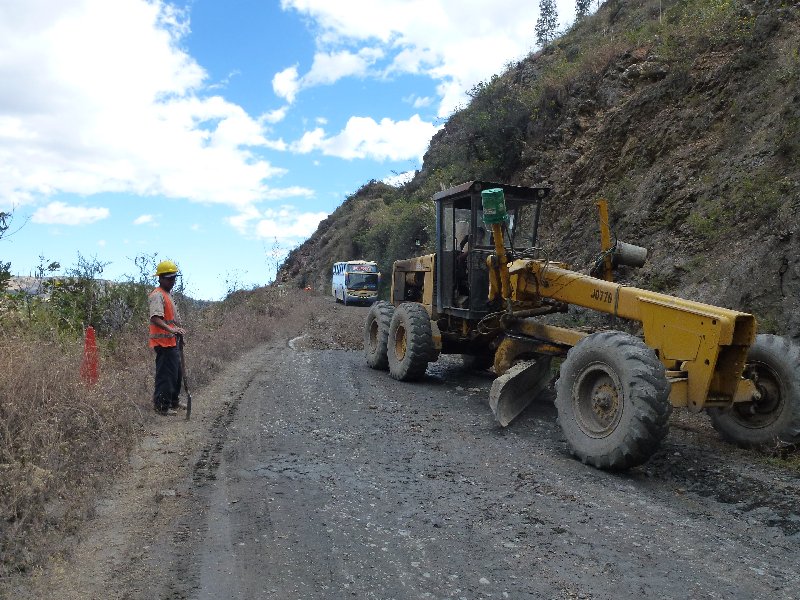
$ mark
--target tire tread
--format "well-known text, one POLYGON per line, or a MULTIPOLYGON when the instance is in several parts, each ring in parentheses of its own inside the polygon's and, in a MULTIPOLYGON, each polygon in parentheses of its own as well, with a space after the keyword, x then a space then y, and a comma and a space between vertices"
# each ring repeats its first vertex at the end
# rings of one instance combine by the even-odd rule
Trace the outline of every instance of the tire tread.
POLYGON ((381 370, 388 370, 389 366, 388 359, 388 342, 389 330, 394 310, 394 306, 388 302, 382 301, 378 301, 371 306, 365 321, 363 337, 365 355, 368 366, 374 369, 381 370), (378 346, 375 352, 372 352, 371 347, 370 331, 372 324, 377 320, 378 324, 378 346))
POLYGON ((590 335, 569 351, 567 358, 562 366, 562 372, 571 359, 578 360, 585 354, 602 350, 610 356, 617 356, 626 367, 626 374, 619 375, 627 397, 625 407, 634 411, 622 438, 615 447, 599 451, 580 437, 589 438, 582 433, 573 434, 574 429, 580 431, 577 426, 573 427, 566 420, 572 419, 571 398, 571 384, 562 377, 556 382, 558 419, 574 454, 584 463, 603 469, 622 470, 644 463, 657 449, 668 432, 672 406, 668 400, 670 389, 663 366, 653 351, 638 338, 618 331, 605 331, 590 335))
POLYGON ((395 379, 402 381, 415 381, 424 376, 430 357, 435 354, 429 315, 420 303, 408 302, 400 305, 394 313, 389 330, 388 362, 390 375, 395 379), (394 337, 396 329, 402 323, 407 334, 406 346, 406 356, 401 360, 397 360, 391 341, 394 337))
POLYGON ((782 445, 794 445, 800 443, 800 348, 786 337, 760 333, 749 351, 759 356, 769 357, 775 364, 769 365, 777 370, 782 370, 786 380, 787 395, 785 407, 786 413, 770 426, 760 429, 750 429, 740 425, 727 409, 709 409, 708 412, 713 426, 724 440, 744 448, 764 448, 782 445))

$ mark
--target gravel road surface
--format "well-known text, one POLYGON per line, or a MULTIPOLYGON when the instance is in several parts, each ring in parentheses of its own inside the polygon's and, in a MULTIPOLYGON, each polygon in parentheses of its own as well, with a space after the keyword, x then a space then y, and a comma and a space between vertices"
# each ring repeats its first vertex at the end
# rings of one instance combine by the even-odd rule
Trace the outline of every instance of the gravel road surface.
POLYGON ((198 419, 157 426, 77 541, 73 553, 32 581, 29 597, 214 599, 219 598, 310 599, 643 598, 800 599, 800 480, 797 473, 771 464, 766 457, 722 444, 704 419, 677 414, 663 449, 646 465, 623 474, 608 474, 580 464, 569 456, 547 393, 506 430, 497 426, 487 405, 492 374, 466 372, 456 357, 442 357, 419 384, 401 383, 367 367, 358 348, 365 309, 335 304, 327 298, 315 298, 317 317, 304 331, 287 332, 285 338, 253 351, 195 397, 198 419))

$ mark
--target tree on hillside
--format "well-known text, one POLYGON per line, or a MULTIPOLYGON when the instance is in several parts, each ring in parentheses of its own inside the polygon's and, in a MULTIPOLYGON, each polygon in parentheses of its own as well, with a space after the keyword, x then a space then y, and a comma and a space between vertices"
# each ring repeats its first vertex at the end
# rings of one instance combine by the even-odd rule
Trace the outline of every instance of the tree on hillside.
POLYGON ((591 0, 576 0, 576 21, 579 21, 588 16, 591 5, 591 0))
POLYGON ((535 28, 537 43, 543 48, 548 45, 555 37, 558 21, 557 9, 555 0, 540 0, 539 7, 540 14, 537 20, 535 28))

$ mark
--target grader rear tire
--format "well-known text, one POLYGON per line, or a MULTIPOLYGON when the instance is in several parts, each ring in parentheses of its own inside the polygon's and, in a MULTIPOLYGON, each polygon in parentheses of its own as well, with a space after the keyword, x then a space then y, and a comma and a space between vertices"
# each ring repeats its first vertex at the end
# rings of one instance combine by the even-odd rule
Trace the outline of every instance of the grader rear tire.
POLYGON ((388 351, 388 361, 390 376, 401 381, 412 381, 420 379, 424 375, 429 361, 435 354, 430 318, 426 310, 421 304, 411 302, 401 304, 395 311, 389 328, 388 351))
POLYGON ((794 444, 800 442, 800 348, 786 339, 778 336, 762 334, 757 336, 748 353, 744 376, 752 379, 761 395, 757 401, 734 404, 730 409, 708 409, 713 426, 725 440, 743 447, 756 448, 776 447, 783 444, 794 444))
POLYGON ((623 470, 646 462, 667 434, 671 405, 668 400, 670 388, 664 368, 654 351, 637 338, 622 332, 608 331, 593 334, 585 338, 570 350, 560 369, 560 376, 556 384, 557 392, 556 403, 559 423, 574 455, 584 463, 606 470, 623 470))
POLYGON ((388 356, 388 346, 389 330, 395 307, 388 302, 378 301, 371 306, 365 322, 364 333, 364 350, 368 367, 379 370, 385 370, 389 369, 388 356))

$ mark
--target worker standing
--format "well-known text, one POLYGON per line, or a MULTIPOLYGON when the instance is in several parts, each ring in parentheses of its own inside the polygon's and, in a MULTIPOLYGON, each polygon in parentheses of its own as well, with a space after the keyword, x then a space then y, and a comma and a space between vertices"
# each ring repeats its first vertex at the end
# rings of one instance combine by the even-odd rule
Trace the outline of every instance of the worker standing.
POLYGON ((154 349, 156 357, 155 387, 153 398, 155 412, 164 415, 176 415, 178 408, 183 408, 179 401, 179 395, 181 382, 180 351, 178 344, 178 336, 184 336, 186 331, 182 328, 177 308, 171 295, 179 270, 175 262, 167 259, 158 263, 155 274, 158 278, 159 286, 149 293, 149 312, 150 316, 149 333, 149 346, 154 349))

